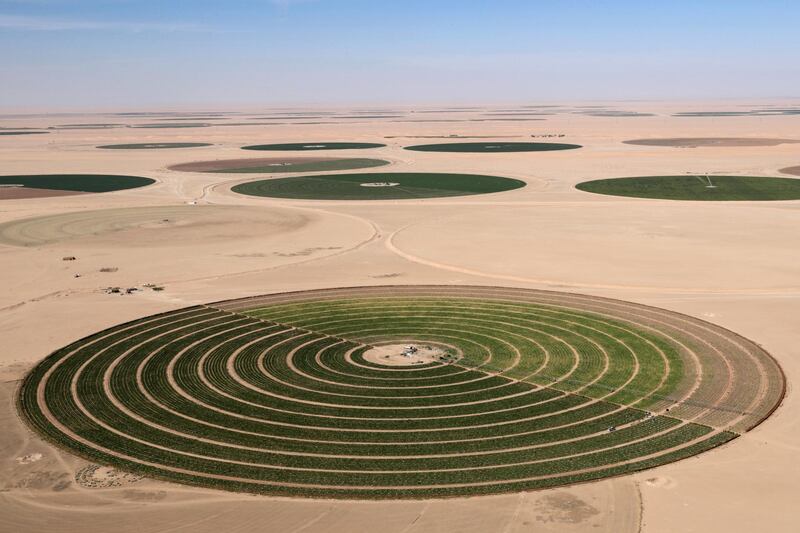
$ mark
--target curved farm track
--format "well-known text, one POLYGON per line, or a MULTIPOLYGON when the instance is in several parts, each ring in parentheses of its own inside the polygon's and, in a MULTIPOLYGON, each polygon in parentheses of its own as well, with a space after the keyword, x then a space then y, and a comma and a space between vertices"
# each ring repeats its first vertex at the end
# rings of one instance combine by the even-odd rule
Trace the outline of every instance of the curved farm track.
POLYGON ((26 422, 51 441, 89 460, 180 483, 285 496, 357 498, 420 498, 499 493, 550 487, 624 474, 683 459, 727 442, 763 421, 780 404, 785 386, 782 370, 761 347, 727 330, 682 314, 626 302, 566 293, 487 287, 404 286, 318 290, 233 300, 164 313, 111 328, 55 352, 29 373, 20 390, 19 405, 26 422), (447 355, 432 362, 397 366, 377 363, 363 353, 375 346, 399 343, 432 344, 447 355))

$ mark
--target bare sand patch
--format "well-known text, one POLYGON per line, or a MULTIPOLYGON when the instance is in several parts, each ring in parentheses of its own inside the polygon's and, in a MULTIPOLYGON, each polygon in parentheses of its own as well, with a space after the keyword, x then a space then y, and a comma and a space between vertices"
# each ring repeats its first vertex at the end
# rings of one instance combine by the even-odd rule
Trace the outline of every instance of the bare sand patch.
POLYGON ((538 513, 536 521, 548 523, 568 523, 575 524, 584 523, 594 516, 600 514, 600 511, 587 502, 571 494, 564 492, 555 492, 545 496, 537 502, 536 509, 538 513))
POLYGON ((119 487, 140 481, 143 477, 132 473, 121 471, 111 467, 96 465, 89 465, 79 470, 75 475, 75 481, 81 486, 87 488, 102 488, 119 487))
POLYGON ((42 453, 32 453, 34 454, 29 454, 15 458, 15 460, 18 464, 23 465, 30 464, 38 461, 42 459, 42 453))
POLYGON ((414 343, 404 343, 402 344, 391 344, 376 346, 364 352, 363 356, 365 360, 375 364, 390 366, 409 366, 444 362, 443 360, 448 354, 443 348, 434 345, 414 343))
POLYGON ((698 208, 662 200, 657 206, 631 204, 609 216, 609 205, 603 202, 580 204, 575 203, 529 206, 506 206, 502 209, 473 207, 468 211, 441 207, 435 219, 410 224, 389 238, 387 245, 407 259, 464 274, 480 275, 495 282, 511 280, 546 283, 552 286, 641 289, 658 287, 671 290, 733 291, 800 287, 796 265, 800 262, 800 247, 793 245, 798 240, 782 230, 797 222, 797 210, 751 206, 714 205, 698 208), (605 229, 603 237, 599 240, 595 228, 601 218, 605 229), (437 239, 426 238, 435 231, 437 239))
POLYGON ((636 139, 623 141, 624 144, 647 146, 658 146, 688 148, 705 147, 761 147, 774 146, 785 144, 800 143, 800 140, 786 139, 763 138, 727 137, 698 137, 696 138, 668 138, 636 139))

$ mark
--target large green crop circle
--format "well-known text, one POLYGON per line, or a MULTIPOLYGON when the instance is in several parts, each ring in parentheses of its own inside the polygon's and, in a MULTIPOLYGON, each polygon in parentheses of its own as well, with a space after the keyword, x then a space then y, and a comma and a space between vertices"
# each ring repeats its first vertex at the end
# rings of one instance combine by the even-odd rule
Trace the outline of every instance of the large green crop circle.
POLYGON ((561 143, 523 142, 508 142, 497 141, 493 142, 470 142, 448 143, 431 144, 417 145, 405 147, 406 150, 429 152, 466 153, 493 153, 526 152, 555 151, 568 150, 581 148, 581 145, 561 143))
POLYGON ((8 175, 0 176, 0 186, 17 186, 31 188, 81 192, 108 192, 141 187, 154 183, 155 179, 135 176, 91 174, 43 174, 41 175, 8 175))
POLYGON ((197 306, 147 317, 99 332, 53 353, 30 372, 20 388, 19 405, 25 420, 46 439, 89 460, 149 476, 192 485, 285 496, 361 498, 417 498, 487 494, 543 488, 625 474, 685 458, 729 441, 766 418, 783 398, 784 382, 780 367, 757 345, 714 325, 676 313, 621 301, 565 293, 482 287, 407 286, 339 289, 280 294, 197 306), (434 357, 421 361, 400 353, 389 363, 387 345, 411 346, 434 357))
POLYGON ((238 184, 231 189, 235 192, 246 195, 283 198, 331 200, 364 200, 413 199, 460 196, 492 193, 506 191, 524 187, 526 182, 520 180, 494 176, 467 174, 429 173, 358 173, 303 176, 263 180, 238 184))
POLYGON ((133 143, 121 144, 101 145, 96 147, 100 149, 118 149, 122 150, 143 149, 169 149, 186 148, 205 147, 212 146, 212 143, 198 142, 163 142, 161 143, 133 143))
POLYGON ((743 176, 700 175, 656 176, 614 178, 589 181, 577 184, 576 188, 583 191, 606 195, 658 199, 702 201, 768 201, 800 199, 800 180, 790 178, 743 176))
POLYGON ((363 149, 377 148, 386 146, 385 144, 375 143, 349 142, 308 142, 306 143, 292 143, 266 144, 245 146, 241 148, 247 150, 270 151, 307 151, 330 150, 363 149))
POLYGON ((51 132, 45 131, 0 131, 0 136, 10 136, 27 135, 46 134, 51 132))

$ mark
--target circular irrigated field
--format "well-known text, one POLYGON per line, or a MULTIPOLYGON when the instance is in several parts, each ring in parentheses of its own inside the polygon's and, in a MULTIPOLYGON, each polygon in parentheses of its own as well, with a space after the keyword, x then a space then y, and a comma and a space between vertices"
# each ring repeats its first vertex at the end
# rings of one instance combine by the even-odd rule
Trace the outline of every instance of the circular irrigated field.
POLYGON ((27 135, 46 134, 50 132, 45 131, 0 131, 0 136, 10 136, 27 135))
POLYGON ((385 144, 375 143, 345 142, 311 142, 309 143, 296 143, 266 144, 245 146, 241 148, 247 150, 272 151, 304 151, 327 150, 360 149, 365 149, 385 147, 385 144))
POLYGON ((704 201, 771 201, 800 199, 800 180, 790 178, 742 176, 692 175, 681 175, 677 176, 655 176, 614 178, 589 181, 577 184, 576 188, 583 191, 607 195, 656 199, 704 201))
POLYGON ((203 161, 184 163, 171 166, 170 170, 193 172, 231 173, 277 173, 300 172, 313 172, 347 170, 366 168, 371 168, 388 165, 389 161, 379 159, 357 158, 295 157, 291 158, 281 157, 256 158, 221 160, 203 161))
POLYGON ((0 199, 33 198, 88 193, 108 192, 141 187, 155 183, 154 179, 134 176, 87 174, 47 174, 43 175, 22 175, 0 176, 0 199))
POLYGON ((163 143, 141 143, 119 144, 105 145, 97 146, 97 148, 104 149, 167 149, 184 148, 205 147, 212 146, 212 143, 194 142, 165 142, 163 143))
POLYGON ((319 175, 273 179, 249 182, 236 185, 232 188, 234 192, 247 195, 282 198, 332 200, 396 200, 460 196, 493 193, 517 189, 525 186, 525 182, 515 179, 493 176, 466 174, 424 173, 362 173, 350 174, 319 175))
POLYGON ((633 145, 675 147, 686 148, 709 147, 755 147, 776 146, 782 144, 800 143, 798 140, 765 138, 746 138, 724 137, 710 137, 708 138, 666 138, 638 139, 623 141, 623 143, 633 145))
POLYGON ((194 485, 286 496, 366 498, 417 498, 487 494, 543 488, 624 474, 683 459, 727 442, 758 424, 776 408, 785 393, 782 370, 759 346, 727 330, 684 315, 626 302, 565 293, 484 287, 407 286, 340 289, 281 294, 222 302, 168 312, 113 327, 58 350, 33 369, 20 387, 19 406, 26 421, 47 439, 92 461, 144 475, 194 485), (406 344, 418 348, 414 355, 402 355, 406 344))
POLYGON ((446 143, 417 145, 405 147, 406 150, 429 152, 468 153, 493 153, 526 152, 553 151, 577 149, 583 147, 575 144, 557 143, 521 142, 467 142, 465 143, 446 143))
POLYGON ((142 129, 162 129, 185 128, 196 128, 213 126, 215 124, 205 123, 190 123, 178 122, 176 123, 162 123, 140 124, 130 125, 129 128, 142 129))

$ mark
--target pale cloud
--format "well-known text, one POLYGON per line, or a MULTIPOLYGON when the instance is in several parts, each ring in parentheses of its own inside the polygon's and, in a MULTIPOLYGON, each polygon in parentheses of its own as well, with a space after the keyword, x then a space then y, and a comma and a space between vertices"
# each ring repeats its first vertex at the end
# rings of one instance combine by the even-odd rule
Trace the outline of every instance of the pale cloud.
POLYGON ((286 8, 290 7, 290 6, 309 3, 317 1, 318 0, 268 0, 269 3, 279 7, 286 8))
POLYGON ((31 31, 75 31, 98 30, 111 30, 137 32, 153 31, 158 32, 196 32, 211 31, 210 29, 196 24, 162 22, 108 21, 73 19, 66 19, 30 16, 8 15, 0 14, 0 28, 12 30, 31 31))

